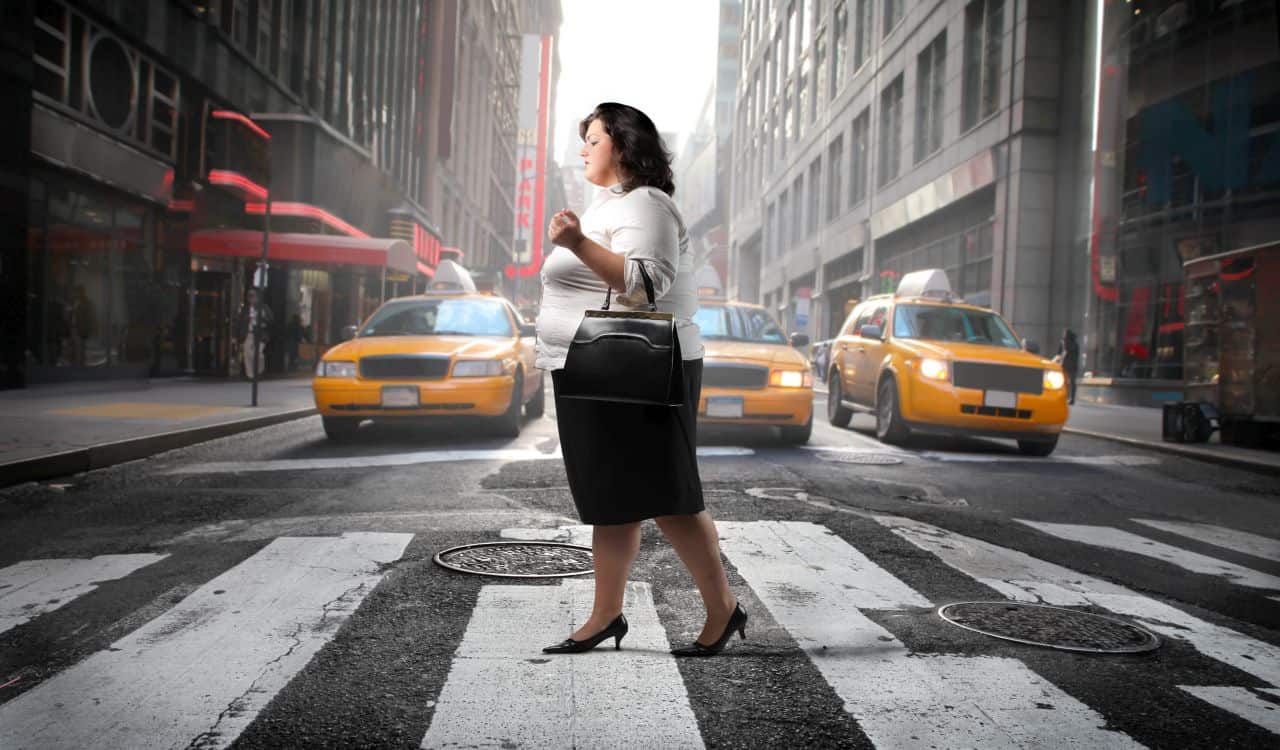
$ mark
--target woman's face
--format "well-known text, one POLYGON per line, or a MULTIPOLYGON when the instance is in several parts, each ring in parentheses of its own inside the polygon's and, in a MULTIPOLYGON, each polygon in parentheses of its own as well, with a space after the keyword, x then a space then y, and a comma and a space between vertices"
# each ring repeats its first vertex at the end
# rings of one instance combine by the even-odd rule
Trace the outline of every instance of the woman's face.
POLYGON ((609 187, 618 182, 617 161, 611 137, 605 132, 602 121, 598 118, 590 122, 580 154, 584 160, 584 171, 585 179, 592 184, 602 187, 609 187))

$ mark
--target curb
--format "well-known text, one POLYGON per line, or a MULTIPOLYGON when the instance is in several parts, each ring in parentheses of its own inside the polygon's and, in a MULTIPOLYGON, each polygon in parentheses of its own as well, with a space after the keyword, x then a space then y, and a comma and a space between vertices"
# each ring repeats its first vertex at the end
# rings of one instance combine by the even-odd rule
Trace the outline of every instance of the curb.
POLYGON ((1182 446, 1177 444, 1151 441, 1114 435, 1075 428, 1064 427, 1062 432, 1125 444, 1211 463, 1273 476, 1280 476, 1280 464, 1273 464, 1242 457, 1182 446))
POLYGON ((283 412, 110 442, 78 449, 0 464, 0 488, 32 481, 55 478, 103 468, 203 442, 317 414, 315 406, 283 412))

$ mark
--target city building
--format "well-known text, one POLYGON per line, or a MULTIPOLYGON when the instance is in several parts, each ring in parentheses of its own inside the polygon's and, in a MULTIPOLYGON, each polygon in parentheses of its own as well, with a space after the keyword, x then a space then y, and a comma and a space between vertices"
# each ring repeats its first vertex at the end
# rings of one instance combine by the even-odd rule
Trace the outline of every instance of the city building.
POLYGON ((267 371, 302 370, 349 325, 360 322, 383 298, 423 288, 441 258, 459 259, 496 279, 512 258, 515 188, 515 98, 521 19, 554 29, 560 4, 442 0, 173 0, 149 3, 105 3, 82 0, 22 0, 4 4, 0 51, 6 62, 0 85, 18 116, 7 124, 10 148, 0 166, 4 178, 3 314, 0 377, 5 388, 52 381, 191 373, 228 375, 240 371, 234 323, 248 288, 259 285, 274 316, 267 371), (271 238, 266 269, 258 269, 268 217, 271 238))
POLYGON ((1020 332, 1052 353, 1064 327, 1081 333, 1088 398, 1144 403, 1177 396, 1181 385, 1182 268, 1187 258, 1269 240, 1275 199, 1271 154, 1277 31, 1274 4, 1260 0, 1068 0, 748 0, 744 5, 734 147, 729 290, 740 298, 761 301, 780 312, 788 326, 824 340, 840 329, 850 300, 894 288, 902 274, 922 268, 944 268, 959 295, 1000 311, 1020 332))

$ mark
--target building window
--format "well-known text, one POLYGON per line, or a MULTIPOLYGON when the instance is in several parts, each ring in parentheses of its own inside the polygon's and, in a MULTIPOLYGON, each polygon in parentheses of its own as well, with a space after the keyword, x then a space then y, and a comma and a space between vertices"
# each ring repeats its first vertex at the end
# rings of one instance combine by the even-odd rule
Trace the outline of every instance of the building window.
POLYGON ((832 221, 839 215, 841 206, 841 199, 843 156, 843 135, 836 137, 828 148, 828 160, 829 170, 827 186, 827 200, 825 220, 828 222, 832 221))
POLYGON ((265 69, 270 70, 271 66, 271 59, 273 35, 272 30, 273 26, 274 6, 273 0, 258 0, 258 10, 255 58, 258 64, 265 69))
POLYGON ((817 157, 810 163, 808 183, 809 189, 806 213, 806 236, 814 236, 820 222, 821 198, 821 158, 817 157))
POLYGON ((766 261, 772 258, 774 251, 775 237, 777 233, 777 217, 775 204, 770 203, 767 208, 767 218, 764 231, 765 235, 765 241, 764 252, 766 261))
POLYGON ((883 31, 883 35, 886 36, 896 27, 903 17, 904 5, 904 0, 884 0, 883 31))
POLYGON ((832 66, 831 87, 830 98, 834 99, 843 86, 846 74, 845 68, 848 54, 848 20, 846 0, 840 0, 835 7, 832 31, 832 66))
POLYGON ((818 35, 814 52, 814 62, 815 80, 813 90, 812 104, 810 112, 810 120, 816 123, 817 117, 821 108, 820 100, 826 88, 827 69, 826 65, 827 49, 826 33, 824 28, 818 35))
POLYGON ((902 120, 903 79, 900 73, 882 92, 880 99, 880 129, 878 141, 880 146, 877 185, 882 186, 898 177, 900 171, 901 132, 902 120))
MULTIPOLYGON (((811 105, 809 88, 810 78, 810 58, 807 52, 801 61, 800 73, 797 84, 799 95, 796 110, 796 117, 797 123, 796 132, 798 137, 803 137, 805 130, 810 118, 808 116, 811 105)), ((816 102, 816 95, 812 98, 816 102)))
POLYGON ((942 135, 945 73, 946 36, 945 31, 935 38, 918 57, 917 72, 915 127, 915 160, 919 162, 942 146, 942 135))
POLYGON ((804 193, 805 186, 803 170, 794 180, 792 187, 792 210, 790 242, 794 246, 799 244, 804 235, 804 210, 805 206, 804 193))
POLYGON ((999 84, 1002 48, 1003 20, 1003 0, 975 0, 966 7, 965 16, 963 102, 962 115, 963 130, 967 130, 995 112, 999 103, 999 84))
POLYGON ((871 0, 856 0, 853 27, 853 70, 858 71, 869 57, 871 49, 871 33, 872 23, 871 0))
POLYGON ((774 234, 773 259, 778 258, 782 253, 782 244, 789 241, 790 233, 789 229, 791 216, 789 210, 789 195, 785 189, 779 197, 778 204, 777 224, 778 230, 774 234))
POLYGON ((869 149, 869 108, 862 111, 853 121, 852 126, 851 141, 850 196, 849 207, 856 206, 866 199, 868 179, 869 149))
POLYGON ((795 109, 793 105, 793 94, 791 81, 787 81, 784 88, 783 105, 784 135, 781 145, 781 156, 785 159, 788 144, 796 136, 795 119, 795 109))

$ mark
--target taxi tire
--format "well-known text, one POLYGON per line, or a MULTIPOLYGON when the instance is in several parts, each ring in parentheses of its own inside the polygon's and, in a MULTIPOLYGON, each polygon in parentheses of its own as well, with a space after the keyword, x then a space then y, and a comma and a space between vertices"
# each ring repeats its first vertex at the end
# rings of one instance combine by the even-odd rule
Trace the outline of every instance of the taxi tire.
POLYGON ((518 437, 521 432, 523 396, 523 375, 517 370, 513 386, 510 403, 506 412, 496 418, 495 427, 497 432, 504 437, 518 437))
POLYGON ((354 417, 336 417, 322 416, 322 425, 327 438, 336 442, 344 442, 353 438, 357 434, 361 419, 354 417))
POLYGON ((904 445, 910 438, 910 431, 902 417, 898 401, 898 394, 896 384, 893 378, 889 377, 882 380, 877 390, 876 409, 876 436, 881 442, 891 445, 904 445))
POLYGON ((538 387, 534 396, 525 407, 525 413, 528 418, 533 419, 541 418, 545 412, 546 399, 545 388, 545 376, 540 375, 538 381, 538 387))
POLYGON ((1021 454, 1029 456, 1042 457, 1048 457, 1054 450, 1058 442, 1058 437, 1056 436, 1050 441, 1040 441, 1020 440, 1016 441, 1021 454))
POLYGON ((848 426, 853 415, 852 411, 842 404, 841 381, 841 376, 837 370, 833 368, 828 377, 827 413, 829 424, 839 428, 843 428, 848 426))
POLYGON ((812 434, 813 422, 812 414, 806 424, 798 426, 784 426, 780 427, 780 438, 783 443, 791 445, 802 445, 808 443, 812 434))

